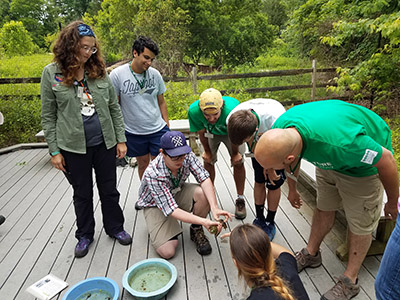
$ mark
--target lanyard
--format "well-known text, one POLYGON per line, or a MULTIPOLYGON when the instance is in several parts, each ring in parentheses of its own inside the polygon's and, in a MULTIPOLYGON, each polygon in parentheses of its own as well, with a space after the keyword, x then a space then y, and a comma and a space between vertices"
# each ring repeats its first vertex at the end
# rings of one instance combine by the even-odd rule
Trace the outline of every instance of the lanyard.
POLYGON ((179 168, 178 172, 178 176, 176 177, 175 178, 169 168, 167 168, 172 180, 174 189, 178 187, 179 185, 179 184, 181 177, 181 171, 179 168))
POLYGON ((129 68, 132 74, 136 80, 139 85, 141 89, 143 89, 145 85, 146 75, 146 71, 144 71, 144 77, 142 82, 139 81, 136 76, 131 67, 132 60, 129 64, 129 68))
POLYGON ((210 125, 212 124, 207 123, 207 130, 209 133, 213 133, 212 132, 214 129, 216 125, 217 124, 210 125))
POLYGON ((258 125, 257 126, 253 139, 251 146, 250 147, 249 143, 247 143, 250 152, 254 152, 252 150, 257 138, 258 133, 260 124, 260 120, 258 114, 252 109, 251 108, 251 112, 256 116, 258 125))
POLYGON ((92 100, 91 99, 84 84, 83 85, 83 81, 84 81, 86 80, 84 79, 81 81, 79 81, 80 85, 83 87, 83 91, 84 91, 88 99, 88 100, 92 100))

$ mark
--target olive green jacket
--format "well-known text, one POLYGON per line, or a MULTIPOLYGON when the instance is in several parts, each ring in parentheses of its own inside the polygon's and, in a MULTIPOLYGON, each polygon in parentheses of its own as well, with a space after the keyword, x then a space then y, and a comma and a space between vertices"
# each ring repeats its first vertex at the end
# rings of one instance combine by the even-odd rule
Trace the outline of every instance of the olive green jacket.
MULTIPOLYGON (((84 129, 80 106, 81 102, 77 95, 77 89, 76 85, 68 86, 62 84, 62 76, 61 71, 56 63, 51 63, 44 68, 41 80, 42 124, 44 135, 49 147, 49 152, 52 153, 62 149, 66 151, 82 154, 86 154, 86 145, 84 129)), ((99 79, 87 79, 87 83, 98 115, 105 143, 107 149, 114 147, 117 143, 126 141, 123 118, 113 85, 107 74, 105 78, 99 79)))

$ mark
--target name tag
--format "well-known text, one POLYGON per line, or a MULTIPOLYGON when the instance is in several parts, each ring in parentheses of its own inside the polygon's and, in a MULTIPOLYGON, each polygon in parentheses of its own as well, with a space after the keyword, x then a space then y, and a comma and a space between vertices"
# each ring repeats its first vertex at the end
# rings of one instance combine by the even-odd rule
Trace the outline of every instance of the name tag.
POLYGON ((254 158, 254 153, 250 152, 246 152, 245 155, 247 157, 254 158))
POLYGON ((174 195, 181 191, 181 188, 179 187, 173 189, 172 188, 171 193, 174 195))
POLYGON ((143 88, 139 90, 139 94, 142 95, 145 93, 146 89, 144 88, 143 88))
POLYGON ((207 138, 212 138, 215 136, 213 134, 209 132, 205 132, 204 136, 207 138))
POLYGON ((83 98, 83 87, 82 86, 78 86, 77 92, 77 96, 80 98, 83 98))

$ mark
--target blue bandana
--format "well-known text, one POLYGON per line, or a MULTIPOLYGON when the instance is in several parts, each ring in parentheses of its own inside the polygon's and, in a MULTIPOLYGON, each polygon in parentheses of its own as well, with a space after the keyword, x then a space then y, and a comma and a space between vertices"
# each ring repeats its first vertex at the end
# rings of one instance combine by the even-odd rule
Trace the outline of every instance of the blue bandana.
POLYGON ((77 28, 78 28, 79 34, 81 36, 90 36, 95 37, 94 33, 90 27, 88 25, 84 24, 80 24, 77 28))

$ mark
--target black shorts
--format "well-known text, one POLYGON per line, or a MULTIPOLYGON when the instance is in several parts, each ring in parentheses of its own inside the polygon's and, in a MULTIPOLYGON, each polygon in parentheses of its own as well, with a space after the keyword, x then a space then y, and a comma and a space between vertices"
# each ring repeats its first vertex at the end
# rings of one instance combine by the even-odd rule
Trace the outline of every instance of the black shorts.
POLYGON ((274 181, 275 186, 271 184, 269 178, 265 178, 264 174, 264 170, 262 166, 257 162, 255 158, 252 158, 252 164, 254 171, 254 179, 256 183, 265 183, 267 188, 270 190, 275 190, 279 188, 284 183, 286 179, 286 175, 285 174, 284 169, 274 171, 280 176, 279 180, 274 181))

